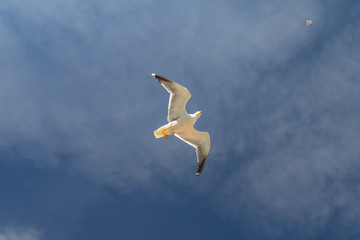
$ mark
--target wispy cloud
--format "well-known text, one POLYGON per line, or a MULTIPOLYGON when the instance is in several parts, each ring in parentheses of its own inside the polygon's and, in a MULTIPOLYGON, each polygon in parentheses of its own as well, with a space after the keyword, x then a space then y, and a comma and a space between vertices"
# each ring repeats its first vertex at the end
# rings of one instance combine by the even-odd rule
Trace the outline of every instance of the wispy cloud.
MULTIPOLYGON (((323 46, 319 54, 291 70, 285 75, 281 74, 274 80, 266 78, 257 86, 258 102, 255 106, 258 115, 253 125, 258 125, 256 154, 246 157, 252 160, 236 172, 225 182, 220 201, 227 212, 237 219, 251 222, 255 230, 268 228, 268 238, 281 237, 289 229, 298 231, 298 237, 308 237, 328 227, 334 219, 339 219, 346 226, 354 224, 360 220, 357 213, 360 206, 355 199, 359 197, 358 176, 360 151, 358 147, 360 142, 356 131, 359 127, 360 112, 356 102, 360 88, 358 78, 360 71, 354 66, 360 56, 360 49, 355 43, 360 40, 360 26, 351 24, 323 46)), ((246 150, 242 148, 238 156, 240 161, 246 150)), ((245 132, 245 139, 250 139, 245 132)))
MULTIPOLYGON (((232 97, 223 98, 231 87, 217 88, 225 75, 243 75, 243 79, 257 74, 253 68, 241 67, 241 62, 228 64, 243 58, 247 67, 250 63, 265 64, 272 61, 272 54, 280 50, 280 45, 298 49, 305 35, 299 35, 296 43, 288 40, 298 34, 299 21, 309 7, 291 5, 279 12, 275 5, 254 6, 249 4, 252 15, 243 9, 239 12, 232 11, 232 5, 212 3, 204 6, 199 4, 192 7, 192 3, 184 1, 176 9, 167 4, 160 6, 152 2, 141 4, 110 2, 100 5, 92 1, 85 5, 80 1, 65 3, 60 1, 23 3, 12 1, 1 4, 6 13, 2 18, 2 33, 8 41, 2 43, 1 48, 5 53, 11 46, 14 59, 3 73, 3 102, 2 115, 7 117, 1 121, 6 146, 16 146, 21 156, 32 160, 40 165, 71 166, 84 173, 120 186, 136 182, 147 182, 158 169, 175 173, 188 160, 182 160, 175 169, 168 157, 174 150, 162 148, 162 155, 158 154, 159 149, 153 144, 151 131, 166 117, 167 93, 145 75, 151 70, 158 70, 165 74, 172 72, 171 77, 184 79, 184 84, 191 89, 198 85, 200 81, 189 81, 186 72, 190 71, 207 85, 205 90, 194 94, 188 109, 192 111, 192 101, 206 108, 218 100, 230 102, 232 97), (195 96, 202 94, 205 99, 210 99, 209 104, 195 96), (205 92, 213 92, 219 90, 214 99, 205 92), (156 162, 149 156, 155 156, 161 160, 156 162), (288 20, 282 21, 285 13, 288 20), (178 47, 187 51, 177 51, 178 47), (137 145, 143 150, 138 152, 137 145), (170 19, 171 24, 163 19, 170 19), (255 51, 262 51, 261 56, 255 51)), ((238 86, 239 79, 233 78, 229 83, 238 86)), ((292 55, 284 51, 283 61, 292 55)), ((252 77, 243 81, 255 82, 252 77)))
POLYGON ((7 227, 1 227, 0 230, 0 240, 38 240, 40 239, 40 235, 39 232, 31 228, 8 227, 7 227))
MULTIPOLYGON (((180 186, 189 186, 192 194, 211 196, 217 211, 224 212, 261 229, 268 229, 272 236, 281 236, 286 229, 295 228, 310 235, 316 229, 323 229, 335 215, 343 222, 351 224, 357 220, 356 212, 349 210, 359 208, 355 200, 358 193, 356 174, 359 142, 355 129, 359 128, 359 108, 356 104, 359 88, 357 64, 359 60, 359 25, 349 19, 336 31, 328 25, 329 5, 312 1, 293 2, 283 1, 225 1, 221 2, 165 1, 108 1, 100 4, 96 1, 38 1, 4 1, 0 2, 0 43, 2 70, 0 74, 0 148, 15 151, 18 158, 30 160, 39 166, 59 168, 87 176, 92 180, 115 187, 122 192, 129 192, 133 188, 153 189, 173 188, 167 186, 168 179, 180 186), (212 138, 212 148, 203 179, 194 185, 193 175, 196 169, 195 153, 192 148, 175 139, 155 141, 151 132, 165 122, 168 94, 154 80, 146 75, 150 70, 183 83, 193 93, 188 105, 188 111, 204 110, 203 119, 197 122, 196 128, 210 131, 212 138), (306 27, 305 18, 313 18, 313 27, 306 27), (282 228, 275 227, 279 222, 286 223, 282 228)), ((357 8, 351 5, 352 17, 357 8)))

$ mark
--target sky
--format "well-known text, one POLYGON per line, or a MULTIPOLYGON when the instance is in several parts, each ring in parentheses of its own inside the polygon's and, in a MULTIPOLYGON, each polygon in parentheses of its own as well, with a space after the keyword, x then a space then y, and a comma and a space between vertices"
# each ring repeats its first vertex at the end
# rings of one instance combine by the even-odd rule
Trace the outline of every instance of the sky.
POLYGON ((355 0, 252 1, 248 0, 199 1, 147 0, 34 0, 30 1, 2 0, 0 6, 0 240, 159 239, 231 239, 252 240, 293 239, 305 240, 360 239, 360 106, 359 102, 360 90, 360 2, 355 0), (210 133, 211 147, 205 168, 199 178, 195 177, 197 167, 195 149, 174 137, 155 139, 153 131, 166 123, 168 93, 149 75, 151 71, 184 85, 193 94, 187 105, 187 112, 204 111, 195 128, 210 133), (306 19, 313 20, 313 26, 306 26, 306 19))

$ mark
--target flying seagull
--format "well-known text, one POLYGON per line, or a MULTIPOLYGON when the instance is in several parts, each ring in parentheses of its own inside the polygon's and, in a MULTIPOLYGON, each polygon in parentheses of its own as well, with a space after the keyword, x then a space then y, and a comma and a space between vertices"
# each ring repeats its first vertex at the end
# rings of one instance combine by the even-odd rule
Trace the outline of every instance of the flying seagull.
POLYGON ((164 137, 166 140, 170 135, 174 135, 183 141, 196 148, 198 168, 196 174, 197 178, 200 175, 204 167, 210 148, 210 136, 208 132, 202 132, 195 130, 193 126, 200 117, 203 111, 198 111, 193 114, 188 114, 186 111, 186 104, 191 96, 190 92, 186 88, 175 82, 154 73, 150 73, 170 94, 168 109, 168 118, 167 116, 168 123, 154 131, 154 134, 156 138, 164 137))

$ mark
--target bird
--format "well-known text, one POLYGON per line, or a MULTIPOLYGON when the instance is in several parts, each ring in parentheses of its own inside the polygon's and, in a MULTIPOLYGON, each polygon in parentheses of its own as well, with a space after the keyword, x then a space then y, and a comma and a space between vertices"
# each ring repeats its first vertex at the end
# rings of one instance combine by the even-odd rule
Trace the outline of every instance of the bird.
POLYGON ((306 20, 307 26, 310 25, 312 25, 312 20, 306 20))
POLYGON ((197 159, 198 169, 197 167, 196 177, 199 177, 205 165, 210 149, 210 136, 208 132, 197 131, 193 126, 202 114, 202 111, 198 111, 193 114, 188 114, 186 110, 186 105, 191 96, 190 92, 187 89, 176 82, 154 73, 150 73, 170 94, 168 106, 168 115, 167 117, 168 123, 155 130, 154 134, 156 138, 164 137, 166 140, 170 135, 174 135, 178 138, 195 148, 196 148, 197 159))

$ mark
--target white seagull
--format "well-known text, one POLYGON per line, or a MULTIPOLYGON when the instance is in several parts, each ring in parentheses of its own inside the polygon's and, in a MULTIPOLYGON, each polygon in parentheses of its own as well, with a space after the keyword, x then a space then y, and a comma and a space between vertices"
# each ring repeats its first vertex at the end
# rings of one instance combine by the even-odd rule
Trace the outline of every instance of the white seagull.
POLYGON ((208 132, 202 132, 195 130, 193 126, 203 112, 199 111, 193 114, 188 114, 185 108, 187 103, 191 96, 190 92, 186 88, 175 82, 154 73, 150 73, 170 94, 168 109, 168 123, 153 132, 156 138, 164 137, 166 140, 171 135, 175 134, 176 137, 196 148, 198 168, 196 174, 197 178, 200 175, 204 167, 210 148, 210 136, 208 132))

